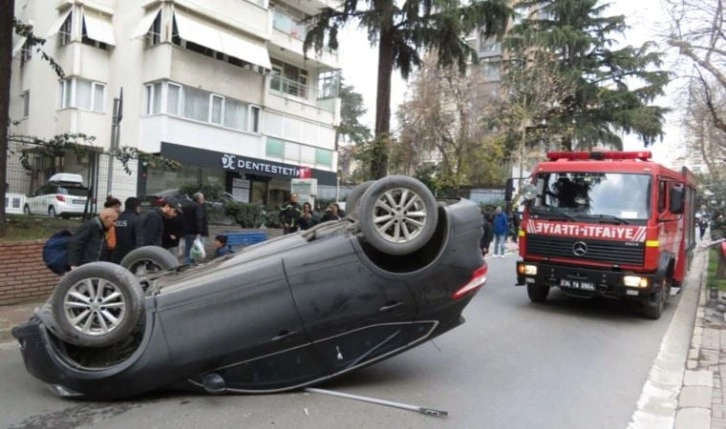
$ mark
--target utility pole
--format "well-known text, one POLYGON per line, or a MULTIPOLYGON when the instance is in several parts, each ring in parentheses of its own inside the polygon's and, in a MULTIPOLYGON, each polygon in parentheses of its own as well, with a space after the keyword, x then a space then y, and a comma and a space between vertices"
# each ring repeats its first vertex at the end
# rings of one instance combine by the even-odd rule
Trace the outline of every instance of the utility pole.
POLYGON ((121 87, 120 89, 119 97, 115 98, 114 97, 111 135, 109 150, 108 170, 107 195, 111 194, 113 180, 114 160, 114 152, 119 148, 120 130, 120 125, 123 115, 123 90, 121 87))

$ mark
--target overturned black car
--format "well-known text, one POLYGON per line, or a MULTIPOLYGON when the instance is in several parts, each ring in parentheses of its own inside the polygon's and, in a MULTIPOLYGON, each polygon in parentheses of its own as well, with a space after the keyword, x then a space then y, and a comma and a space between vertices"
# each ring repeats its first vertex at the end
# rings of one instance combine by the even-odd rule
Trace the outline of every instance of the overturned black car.
POLYGON ((56 394, 107 399, 126 397, 161 388, 191 389, 203 392, 277 392, 312 385, 393 356, 431 339, 463 323, 462 311, 486 279, 487 269, 478 246, 482 230, 482 218, 476 205, 468 200, 436 200, 423 184, 406 176, 391 176, 357 186, 348 198, 349 215, 345 219, 323 223, 311 229, 251 246, 236 254, 197 266, 180 266, 176 258, 161 248, 145 247, 129 253, 120 266, 101 262, 84 265, 62 277, 50 299, 29 321, 13 329, 29 373, 51 386, 56 394))

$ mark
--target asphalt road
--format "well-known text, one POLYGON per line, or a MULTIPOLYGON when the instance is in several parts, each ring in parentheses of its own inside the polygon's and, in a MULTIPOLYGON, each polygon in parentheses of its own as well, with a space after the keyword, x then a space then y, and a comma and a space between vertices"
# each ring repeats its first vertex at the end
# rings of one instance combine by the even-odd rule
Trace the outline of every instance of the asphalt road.
POLYGON ((660 321, 650 321, 640 316, 635 306, 617 302, 572 300, 553 290, 546 305, 536 305, 529 302, 524 288, 514 287, 514 256, 490 260, 490 280, 465 310, 466 323, 436 340, 381 363, 320 387, 326 389, 448 411, 448 417, 433 417, 389 407, 307 392, 251 396, 221 396, 156 394, 126 402, 91 402, 66 400, 55 397, 25 371, 19 352, 13 344, 0 345, 0 427, 33 429, 82 427, 91 428, 302 428, 382 428, 615 429, 626 427, 678 301, 674 297, 660 321))

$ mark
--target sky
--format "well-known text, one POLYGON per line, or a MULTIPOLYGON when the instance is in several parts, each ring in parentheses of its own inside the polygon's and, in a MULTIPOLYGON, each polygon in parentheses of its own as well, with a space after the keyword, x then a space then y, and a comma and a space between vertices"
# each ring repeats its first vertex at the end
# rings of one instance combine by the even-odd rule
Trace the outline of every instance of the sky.
MULTIPOLYGON (((340 43, 340 59, 345 83, 354 87, 355 91, 362 93, 367 112, 360 122, 374 129, 376 91, 377 61, 377 49, 371 46, 367 39, 367 33, 350 24, 341 34, 340 43)), ((648 40, 658 41, 659 30, 665 28, 666 14, 661 0, 611 0, 606 15, 623 14, 626 18, 626 23, 630 26, 623 39, 629 44, 637 46, 648 40)), ((650 147, 655 160, 669 164, 677 152, 674 148, 678 141, 682 139, 682 134, 678 125, 677 113, 670 113, 667 118, 664 140, 650 147)), ((399 105, 404 99, 407 89, 407 84, 395 70, 392 85, 392 124, 396 126, 395 113, 399 105)), ((642 143, 635 136, 624 136, 624 150, 637 150, 643 148, 642 143)), ((675 85, 671 84, 666 90, 667 96, 655 102, 664 106, 676 105, 674 99, 675 85)))

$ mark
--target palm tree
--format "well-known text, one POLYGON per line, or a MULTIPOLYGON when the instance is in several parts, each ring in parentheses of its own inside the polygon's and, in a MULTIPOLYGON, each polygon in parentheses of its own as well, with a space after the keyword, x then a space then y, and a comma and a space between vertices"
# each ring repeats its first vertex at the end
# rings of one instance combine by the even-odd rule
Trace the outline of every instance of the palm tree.
POLYGON ((400 71, 403 78, 407 79, 413 69, 421 64, 423 50, 435 50, 438 54, 438 65, 443 66, 457 65, 463 73, 468 63, 478 61, 477 52, 466 43, 465 36, 480 28, 485 36, 503 35, 512 13, 507 0, 484 0, 465 3, 459 0, 405 0, 402 5, 393 0, 343 0, 339 8, 324 8, 311 19, 312 26, 305 39, 304 48, 306 52, 311 48, 320 53, 325 46, 331 49, 338 49, 338 31, 350 22, 356 22, 368 32, 369 42, 378 44, 378 60, 375 135, 371 173, 376 179, 387 175, 388 159, 387 143, 390 137, 390 118, 391 80, 394 67, 400 71))

